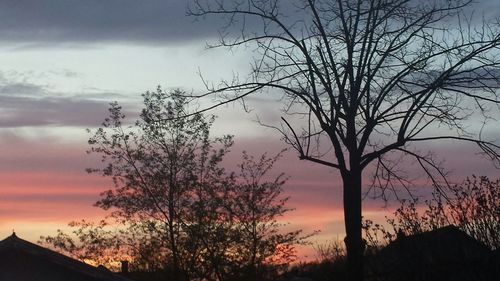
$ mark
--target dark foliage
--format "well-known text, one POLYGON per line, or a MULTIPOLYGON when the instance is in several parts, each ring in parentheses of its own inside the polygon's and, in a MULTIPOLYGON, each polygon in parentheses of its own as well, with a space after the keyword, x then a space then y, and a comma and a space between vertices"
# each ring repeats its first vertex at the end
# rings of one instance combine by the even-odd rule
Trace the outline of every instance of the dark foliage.
POLYGON ((288 199, 282 193, 286 178, 281 174, 271 180, 268 174, 280 156, 270 157, 264 155, 257 160, 245 153, 238 172, 228 173, 221 165, 233 142, 231 135, 211 139, 209 130, 215 118, 205 118, 201 113, 189 114, 187 100, 181 91, 167 93, 159 88, 156 92, 147 92, 144 96, 144 108, 138 120, 133 125, 127 125, 121 107, 115 103, 111 104, 110 116, 89 140, 90 152, 100 155, 104 167, 88 170, 112 179, 115 187, 103 193, 96 206, 110 212, 108 219, 97 224, 82 221, 69 224, 75 229, 72 235, 59 231, 56 237, 42 237, 43 242, 85 261, 117 266, 117 261, 130 260, 130 268, 138 278, 168 278, 175 281, 196 280, 274 280, 287 264, 295 260, 295 244, 304 242, 307 237, 300 237, 301 231, 282 232, 283 223, 278 220, 289 210, 285 205, 288 199))

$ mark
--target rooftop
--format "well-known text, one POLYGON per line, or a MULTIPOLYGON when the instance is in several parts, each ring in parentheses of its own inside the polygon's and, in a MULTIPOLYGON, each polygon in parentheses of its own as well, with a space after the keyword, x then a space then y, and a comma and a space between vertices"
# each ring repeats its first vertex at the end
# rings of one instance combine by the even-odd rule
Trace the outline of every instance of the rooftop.
POLYGON ((22 239, 14 233, 0 242, 0 280, 33 281, 33 280, 42 281, 65 281, 69 280, 76 281, 130 281, 130 280, 103 268, 98 268, 84 263, 46 248, 40 246, 22 239))

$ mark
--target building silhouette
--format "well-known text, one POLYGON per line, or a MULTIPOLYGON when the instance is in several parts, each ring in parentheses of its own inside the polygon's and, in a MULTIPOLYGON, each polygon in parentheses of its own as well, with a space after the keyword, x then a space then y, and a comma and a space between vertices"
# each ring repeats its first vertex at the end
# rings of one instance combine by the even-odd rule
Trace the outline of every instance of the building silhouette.
POLYGON ((493 277, 492 270, 499 265, 493 267, 492 252, 489 248, 473 238, 455 226, 451 225, 431 231, 409 236, 401 235, 378 253, 369 263, 368 269, 372 280, 403 280, 442 281, 450 280, 457 281, 492 281, 498 277, 493 277))
POLYGON ((0 280, 5 281, 129 281, 131 280, 112 272, 101 266, 97 267, 92 266, 19 238, 14 232, 13 234, 0 242, 0 280))

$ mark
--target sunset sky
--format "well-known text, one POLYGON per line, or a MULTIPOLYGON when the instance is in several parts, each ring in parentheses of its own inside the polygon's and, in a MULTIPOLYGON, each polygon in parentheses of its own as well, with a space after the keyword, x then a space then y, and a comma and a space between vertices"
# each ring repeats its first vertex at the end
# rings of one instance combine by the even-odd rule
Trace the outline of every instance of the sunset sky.
MULTIPOLYGON (((185 16, 187 2, 183 0, 84 0, 0 0, 0 240, 14 230, 26 240, 36 241, 40 235, 52 234, 72 220, 87 219, 94 220, 102 218, 105 213, 91 205, 99 198, 99 192, 111 187, 111 182, 107 179, 85 173, 85 169, 99 164, 97 158, 86 155, 88 135, 86 128, 96 128, 106 116, 109 102, 118 100, 128 113, 138 112, 141 104, 141 93, 161 85, 165 89, 179 88, 194 93, 201 93, 204 89, 199 73, 207 80, 217 82, 235 73, 248 74, 251 55, 249 50, 228 51, 224 49, 206 50, 206 43, 217 39, 217 30, 223 22, 218 19, 196 19, 185 16)), ((291 196, 290 205, 297 209, 286 216, 291 228, 303 228, 306 232, 322 230, 315 239, 322 241, 344 236, 339 173, 324 167, 299 161, 294 151, 289 151, 275 169, 276 173, 283 171, 291 177, 286 187, 287 195, 291 196)), ((253 111, 245 114, 239 104, 229 105, 212 113, 218 115, 213 134, 235 134, 235 145, 227 166, 237 163, 242 151, 246 150, 256 155, 265 152, 275 153, 285 147, 276 131, 256 124, 257 116, 268 123, 277 125, 280 115, 277 99, 256 96, 251 102, 253 111)), ((476 147, 449 142, 421 149, 436 151, 457 181, 473 174, 500 178, 500 172, 489 163, 478 156, 476 147)), ((479 14, 500 17, 500 1, 486 0, 476 6, 479 14)), ((383 202, 365 202, 365 216, 381 218, 387 214, 383 202)), ((491 125, 488 131, 499 137, 495 131, 499 126, 491 125)))

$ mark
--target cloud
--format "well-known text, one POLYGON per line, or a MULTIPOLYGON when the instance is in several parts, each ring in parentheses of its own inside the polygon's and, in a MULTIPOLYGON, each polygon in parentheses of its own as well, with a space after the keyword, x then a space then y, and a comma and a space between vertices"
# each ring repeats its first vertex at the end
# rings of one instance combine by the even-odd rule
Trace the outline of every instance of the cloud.
MULTIPOLYGON (((223 26, 225 21, 221 16, 217 15, 200 18, 186 16, 188 6, 191 0, 147 0, 143 1, 131 0, 18 0, 14 1, 0 1, 0 40, 4 42, 17 42, 37 45, 70 44, 77 46, 88 43, 111 42, 132 42, 138 44, 174 44, 194 40, 203 40, 218 37, 218 30, 223 26)), ((282 11, 286 14, 285 21, 295 22, 306 14, 293 1, 279 1, 282 11)), ((490 14, 497 10, 498 3, 493 0, 488 0, 477 4, 474 8, 479 13, 490 14)), ((246 27, 261 26, 261 22, 250 17, 245 19, 246 27)), ((231 4, 235 1, 221 1, 231 4)))
POLYGON ((13 94, 18 95, 32 95, 32 94, 40 91, 41 90, 40 86, 29 83, 23 82, 16 82, 12 83, 7 83, 0 86, 0 95, 4 96, 13 94))
POLYGON ((21 97, 1 96, 0 101, 2 104, 0 123, 0 127, 4 128, 13 127, 36 126, 94 126, 100 123, 107 114, 107 106, 105 103, 71 98, 57 98, 51 97, 37 98, 21 97))
MULTIPOLYGON (((0 73, 0 128, 27 127, 50 126, 63 126, 94 127, 99 125, 108 114, 109 102, 123 97, 122 95, 103 91, 97 93, 95 89, 89 95, 75 94, 77 95, 54 92, 50 87, 30 82, 25 79, 7 78, 0 73)), ((68 76, 68 71, 60 75, 68 76)), ((126 106, 130 109, 134 109, 134 106, 126 106)), ((77 75, 70 72, 69 75, 77 75)))
POLYGON ((129 0, 108 0, 104 1, 96 0, 18 0, 14 1, 0 1, 0 37, 2 41, 7 41, 33 43, 86 43, 122 41, 144 43, 173 42, 204 38, 217 35, 216 31, 220 24, 217 20, 208 20, 201 24, 193 24, 194 18, 186 16, 187 4, 186 0, 149 0, 145 1, 129 0))

